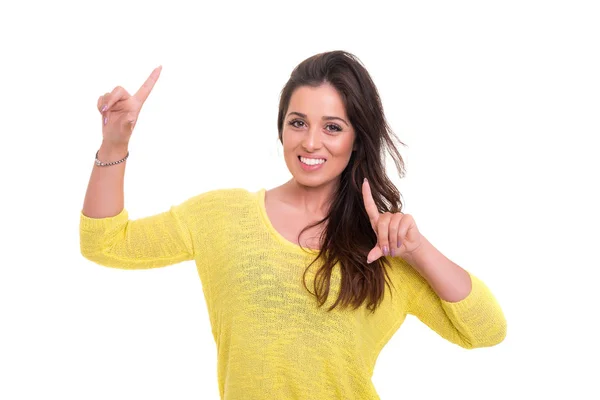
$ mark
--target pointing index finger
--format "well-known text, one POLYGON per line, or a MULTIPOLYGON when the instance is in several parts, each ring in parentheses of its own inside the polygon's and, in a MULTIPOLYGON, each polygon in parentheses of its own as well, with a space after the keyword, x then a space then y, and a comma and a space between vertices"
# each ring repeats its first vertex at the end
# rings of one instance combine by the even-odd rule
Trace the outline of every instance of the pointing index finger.
POLYGON ((372 227, 376 232, 376 226, 379 216, 380 215, 371 193, 370 187, 367 179, 364 179, 362 187, 362 192, 364 204, 365 208, 370 220, 372 227))
POLYGON ((137 91, 134 96, 138 98, 142 103, 145 102, 159 77, 162 69, 162 65, 153 70, 150 75, 141 87, 137 91))

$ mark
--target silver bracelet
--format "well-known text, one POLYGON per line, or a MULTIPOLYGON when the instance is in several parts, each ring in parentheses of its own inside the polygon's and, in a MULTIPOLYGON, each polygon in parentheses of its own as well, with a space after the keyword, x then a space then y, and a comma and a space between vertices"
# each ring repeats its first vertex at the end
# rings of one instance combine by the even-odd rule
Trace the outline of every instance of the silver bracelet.
POLYGON ((117 161, 111 162, 106 163, 99 160, 98 158, 99 150, 98 150, 95 157, 95 163, 96 165, 101 167, 114 165, 123 162, 127 159, 129 155, 129 151, 127 151, 127 155, 122 159, 117 161))

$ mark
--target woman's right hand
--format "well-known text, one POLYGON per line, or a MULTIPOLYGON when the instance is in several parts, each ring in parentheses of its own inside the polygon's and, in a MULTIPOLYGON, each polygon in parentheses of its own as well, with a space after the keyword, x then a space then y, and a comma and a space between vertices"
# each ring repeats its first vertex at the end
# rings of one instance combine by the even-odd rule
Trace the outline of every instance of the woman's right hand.
POLYGON ((97 105, 99 111, 102 117, 102 128, 103 142, 111 146, 127 146, 141 109, 161 73, 162 65, 154 69, 146 81, 133 96, 120 86, 115 87, 112 92, 103 95, 99 97, 97 105))

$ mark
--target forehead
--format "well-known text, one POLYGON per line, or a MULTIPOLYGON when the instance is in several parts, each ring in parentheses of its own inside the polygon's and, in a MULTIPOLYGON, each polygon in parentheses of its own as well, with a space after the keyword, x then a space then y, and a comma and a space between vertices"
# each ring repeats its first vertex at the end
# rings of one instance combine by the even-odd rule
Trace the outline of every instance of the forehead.
POLYGON ((327 83, 317 87, 303 86, 298 87, 292 94, 288 108, 288 112, 294 111, 306 114, 310 117, 319 118, 324 115, 335 116, 346 118, 345 108, 341 97, 334 87, 327 83))

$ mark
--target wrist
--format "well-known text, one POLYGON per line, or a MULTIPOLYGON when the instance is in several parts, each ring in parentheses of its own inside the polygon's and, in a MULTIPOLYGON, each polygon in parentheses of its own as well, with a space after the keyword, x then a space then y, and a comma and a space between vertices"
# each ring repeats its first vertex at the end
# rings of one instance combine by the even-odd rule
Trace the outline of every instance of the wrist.
POLYGON ((118 144, 103 142, 102 143, 98 151, 98 158, 103 161, 115 161, 120 159, 126 156, 128 151, 128 144, 118 144))
POLYGON ((425 264, 424 261, 428 254, 430 254, 433 246, 431 244, 424 236, 422 236, 420 245, 415 249, 409 253, 407 253, 402 257, 410 264, 415 268, 417 268, 421 265, 425 264))

